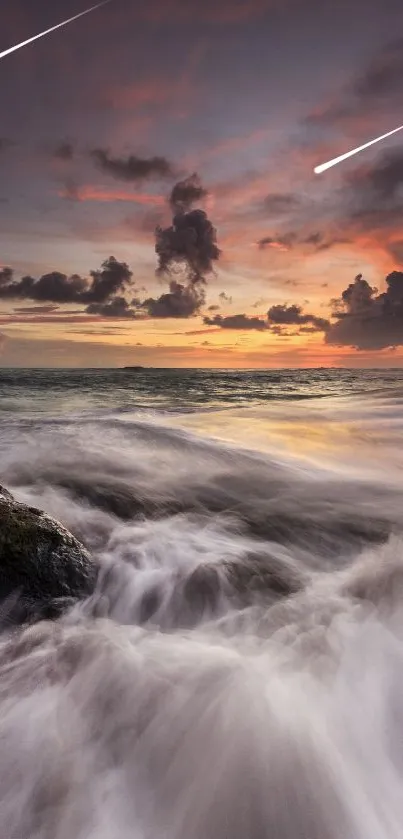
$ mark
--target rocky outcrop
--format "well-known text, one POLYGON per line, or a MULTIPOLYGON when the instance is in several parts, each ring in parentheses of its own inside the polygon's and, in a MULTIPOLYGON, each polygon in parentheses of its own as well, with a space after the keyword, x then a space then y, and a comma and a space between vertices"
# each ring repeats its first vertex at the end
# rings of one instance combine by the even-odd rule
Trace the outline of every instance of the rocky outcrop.
POLYGON ((96 565, 86 550, 62 525, 39 509, 17 502, 7 490, 0 486, 0 625, 56 617, 73 601, 88 596, 94 589, 97 573, 96 565))

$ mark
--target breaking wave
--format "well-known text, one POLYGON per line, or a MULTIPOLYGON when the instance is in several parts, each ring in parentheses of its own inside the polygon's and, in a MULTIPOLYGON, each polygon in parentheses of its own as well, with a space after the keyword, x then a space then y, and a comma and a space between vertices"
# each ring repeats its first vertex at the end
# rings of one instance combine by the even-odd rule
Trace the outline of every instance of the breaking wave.
POLYGON ((56 622, 44 622, 0 635, 0 835, 5 839, 312 839, 401 839, 403 828, 403 497, 402 462, 397 442, 401 434, 401 397, 388 392, 355 397, 300 401, 291 409, 283 404, 211 412, 197 411, 148 416, 135 411, 64 416, 6 416, 0 431, 1 480, 18 499, 46 510, 65 524, 96 556, 101 568, 95 593, 56 622))

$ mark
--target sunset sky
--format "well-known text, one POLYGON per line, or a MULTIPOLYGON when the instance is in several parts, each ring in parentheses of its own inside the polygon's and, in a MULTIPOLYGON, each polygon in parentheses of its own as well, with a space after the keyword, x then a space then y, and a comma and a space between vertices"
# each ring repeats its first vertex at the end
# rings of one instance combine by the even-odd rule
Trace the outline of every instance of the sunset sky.
MULTIPOLYGON (((313 167, 403 123, 403 0, 159 0, 113 0, 104 7, 0 60, 0 366, 103 367, 129 364, 188 367, 402 366, 403 362, 403 132, 317 177, 313 167), (155 227, 169 228, 178 206, 171 193, 177 183, 187 186, 189 200, 180 205, 186 229, 181 242, 194 242, 189 231, 195 217, 215 227, 219 256, 204 238, 189 246, 193 262, 181 261, 173 274, 157 268, 155 227), (207 214, 187 217, 198 208, 207 214)), ((86 0, 4 0, 0 9, 1 51, 87 8, 86 0)), ((178 242, 168 230, 166 242, 178 242)))

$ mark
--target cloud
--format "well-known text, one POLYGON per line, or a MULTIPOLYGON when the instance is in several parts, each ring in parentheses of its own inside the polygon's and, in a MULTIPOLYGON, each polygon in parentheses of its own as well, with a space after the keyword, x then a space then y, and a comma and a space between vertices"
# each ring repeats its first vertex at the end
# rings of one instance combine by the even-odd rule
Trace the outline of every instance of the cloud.
POLYGON ((368 114, 372 116, 375 111, 381 111, 390 112, 390 106, 394 100, 400 104, 401 94, 401 85, 403 74, 403 39, 398 39, 385 44, 377 54, 369 62, 362 72, 357 75, 341 90, 340 95, 324 107, 308 115, 307 122, 319 126, 326 126, 357 118, 368 114))
POLYGON ((365 164, 345 173, 340 190, 336 193, 335 214, 340 217, 336 223, 339 229, 334 238, 335 242, 351 239, 352 233, 379 233, 386 251, 389 245, 385 239, 385 232, 391 233, 399 230, 399 219, 403 210, 403 152, 400 147, 394 150, 381 152, 370 166, 365 164))
POLYGON ((30 276, 25 276, 19 281, 13 279, 13 273, 11 268, 5 268, 0 271, 0 298, 7 299, 25 299, 63 303, 76 303, 85 304, 106 302, 120 291, 130 285, 132 278, 132 273, 126 263, 118 261, 112 256, 103 262, 101 268, 90 272, 90 281, 77 275, 68 276, 56 271, 43 275, 38 280, 30 276))
POLYGON ((105 149, 93 149, 90 154, 94 161, 101 170, 118 180, 138 182, 146 179, 155 178, 163 178, 172 176, 173 170, 169 161, 164 157, 155 156, 148 158, 142 158, 135 155, 130 155, 126 158, 115 158, 111 157, 109 151, 105 149))
POLYGON ((296 245, 307 245, 313 248, 317 252, 327 250, 339 244, 346 244, 351 241, 349 237, 340 235, 330 236, 318 231, 313 231, 308 234, 297 234, 294 230, 279 236, 275 236, 269 235, 262 238, 257 242, 259 249, 263 250, 268 247, 285 250, 289 250, 296 245))
MULTIPOLYGON (((169 278, 169 290, 156 297, 149 297, 142 301, 136 298, 128 302, 124 294, 132 285, 132 273, 126 263, 120 262, 113 256, 103 262, 101 268, 90 272, 90 279, 76 275, 68 276, 59 272, 52 272, 37 279, 27 276, 15 281, 11 267, 0 270, 0 299, 25 299, 62 304, 75 303, 82 305, 86 314, 103 318, 129 319, 140 318, 187 318, 198 314, 205 301, 205 286, 208 274, 213 271, 214 262, 218 260, 220 252, 216 242, 216 232, 206 213, 200 209, 192 209, 193 203, 208 195, 196 174, 174 185, 168 200, 174 214, 172 227, 164 229, 157 227, 155 231, 155 249, 158 259, 156 274, 169 278), (179 282, 172 274, 184 271, 186 282, 179 282)), ((230 299, 223 292, 220 299, 230 299)))
POLYGON ((68 142, 62 142, 54 149, 53 154, 53 158, 64 161, 71 161, 74 157, 74 147, 72 143, 68 142))
POLYGON ((129 286, 132 281, 132 272, 125 262, 120 262, 113 255, 102 263, 101 269, 89 272, 92 279, 88 289, 84 292, 81 298, 83 302, 92 303, 103 303, 116 294, 129 286))
POLYGON ((97 314, 104 318, 125 319, 133 319, 139 316, 135 308, 133 308, 133 302, 136 307, 138 301, 132 301, 130 304, 124 297, 118 296, 111 299, 110 301, 102 303, 93 303, 89 304, 86 310, 89 314, 97 314))
POLYGON ((20 314, 49 314, 58 311, 59 306, 50 305, 43 305, 27 307, 18 307, 14 308, 13 312, 20 314))
POLYGON ((347 184, 353 189, 362 191, 371 192, 374 200, 385 202, 391 200, 396 200, 400 195, 403 184, 403 150, 399 147, 398 149, 382 153, 376 160, 374 164, 371 168, 362 166, 355 170, 346 177, 347 184))
POLYGON ((147 312, 150 318, 187 318, 196 315, 205 301, 204 289, 196 284, 183 285, 172 279, 169 286, 169 292, 163 293, 159 298, 147 298, 141 305, 147 312))
MULTIPOLYGON (((121 190, 108 190, 90 185, 79 186, 70 179, 65 181, 64 188, 58 192, 60 197, 81 202, 92 201, 104 203, 115 202, 128 202, 148 206, 163 206, 165 202, 163 196, 141 192, 136 192, 121 190)), ((153 230, 156 228, 154 224, 153 230)))
MULTIPOLYGON (((42 301, 50 301, 60 303, 70 303, 80 300, 86 286, 86 281, 76 275, 69 277, 59 272, 55 271, 42 276, 37 280, 30 276, 24 276, 20 281, 12 280, 12 271, 7 283, 0 279, 0 298, 7 299, 28 299, 42 301)), ((3 274, 12 269, 4 269, 3 274)))
POLYGON ((295 243, 297 239, 297 235, 293 232, 289 232, 284 234, 280 236, 276 236, 268 235, 261 238, 258 242, 258 247, 262 250, 268 247, 278 248, 283 250, 287 250, 295 243))
POLYGON ((203 200, 208 194, 206 189, 202 185, 198 175, 194 172, 191 176, 175 184, 172 190, 169 200, 173 214, 184 213, 188 212, 194 204, 203 200))
POLYGON ((206 283, 206 275, 213 272, 214 264, 219 259, 220 253, 216 239, 216 231, 203 209, 191 209, 194 203, 198 202, 207 194, 196 173, 188 178, 178 183, 173 187, 169 200, 173 215, 173 221, 171 226, 167 228, 156 227, 156 239, 155 250, 158 257, 157 275, 168 276, 183 266, 189 283, 206 283))
POLYGON ((356 276, 355 280, 343 291, 340 300, 334 301, 334 310, 333 315, 337 320, 331 326, 325 336, 326 343, 340 346, 344 345, 354 347, 358 349, 376 350, 395 347, 403 345, 403 272, 394 271, 386 277, 386 291, 380 294, 376 288, 371 287, 361 274, 356 276))
POLYGON ((374 101, 397 94, 400 98, 403 73, 403 39, 400 38, 387 43, 381 50, 370 62, 362 74, 357 77, 352 86, 352 92, 358 100, 367 101, 372 105, 374 101))
POLYGON ((203 318, 203 322, 207 325, 218 326, 224 329, 241 330, 259 330, 257 331, 267 330, 269 327, 268 323, 260 318, 252 316, 250 317, 244 314, 237 314, 229 316, 216 315, 212 317, 206 316, 203 318))
POLYGON ((232 304, 232 296, 227 295, 224 291, 219 294, 219 298, 222 302, 230 304, 232 304))
POLYGON ((12 280, 13 276, 13 272, 11 268, 12 267, 5 267, 1 269, 0 270, 0 288, 3 286, 8 285, 12 280))
POLYGON ((278 304, 272 306, 267 313, 268 319, 270 323, 280 325, 309 325, 317 331, 326 331, 329 327, 329 321, 311 314, 304 314, 301 306, 297 305, 278 304))
POLYGON ((266 212, 273 215, 281 215, 297 208, 300 204, 300 199, 296 196, 290 193, 273 193, 265 197, 263 201, 263 207, 266 212))

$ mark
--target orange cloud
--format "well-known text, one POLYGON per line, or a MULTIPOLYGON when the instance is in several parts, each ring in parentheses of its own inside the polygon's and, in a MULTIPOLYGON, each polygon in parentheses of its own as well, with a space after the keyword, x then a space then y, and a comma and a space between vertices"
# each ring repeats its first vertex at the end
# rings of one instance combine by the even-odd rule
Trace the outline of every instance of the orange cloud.
POLYGON ((146 193, 132 192, 121 190, 111 190, 89 185, 76 188, 74 191, 74 196, 66 189, 59 190, 58 195, 63 198, 73 198, 81 202, 87 201, 110 202, 130 202, 142 205, 164 206, 166 203, 166 197, 159 195, 154 195, 146 193))

